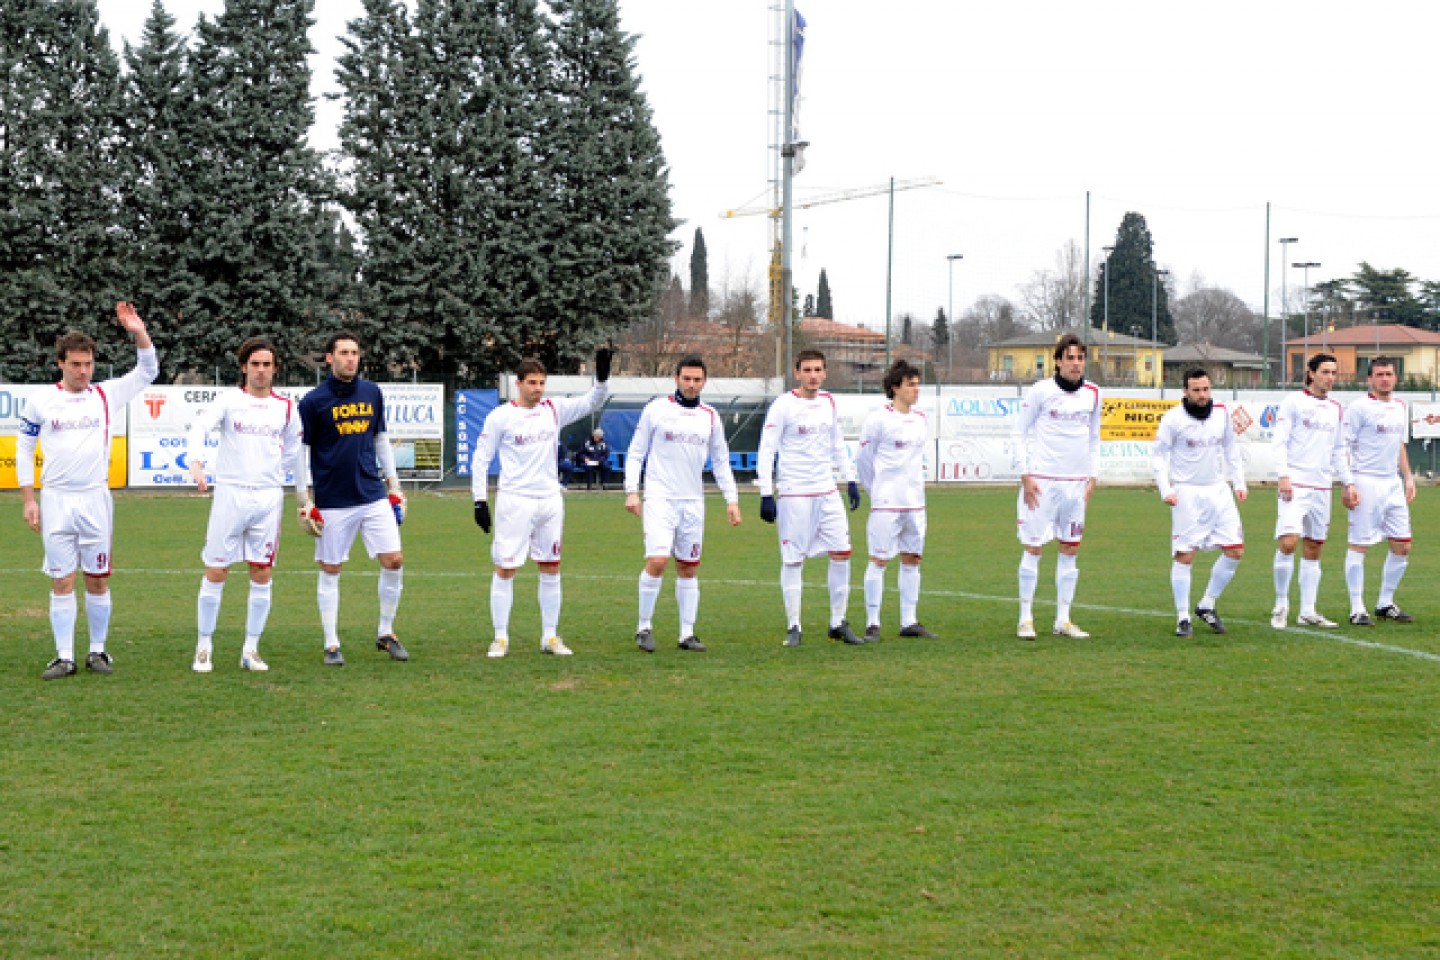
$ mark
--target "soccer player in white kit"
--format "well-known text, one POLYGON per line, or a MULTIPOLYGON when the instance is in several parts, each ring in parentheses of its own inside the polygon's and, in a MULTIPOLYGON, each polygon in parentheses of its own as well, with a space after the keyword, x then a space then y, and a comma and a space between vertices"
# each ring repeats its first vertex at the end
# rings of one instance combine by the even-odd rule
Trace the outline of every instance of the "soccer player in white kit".
POLYGON ((1417 494, 1405 444, 1409 420, 1404 402, 1392 396, 1398 378, 1394 359, 1378 356, 1371 364, 1368 378, 1369 394, 1350 403, 1345 415, 1345 435, 1360 503, 1349 511, 1349 548, 1346 554, 1345 572, 1351 600, 1350 624, 1369 627, 1375 623, 1367 612, 1364 600, 1364 563, 1368 548, 1384 539, 1390 542, 1374 617, 1399 623, 1413 623, 1413 616, 1396 606, 1394 595, 1405 573, 1411 548, 1409 505, 1417 494))
POLYGON ((924 412, 916 408, 920 391, 921 371, 906 360, 897 360, 886 373, 882 384, 890 402, 869 416, 862 429, 855 466, 859 482, 869 492, 871 508, 867 524, 867 546, 870 559, 863 581, 867 624, 863 637, 867 643, 881 640, 881 613, 886 568, 890 560, 899 556, 900 637, 933 638, 937 636, 918 622, 917 609, 920 590, 920 568, 927 526, 923 466, 928 429, 924 412))
POLYGON ((1197 551, 1219 549, 1222 554, 1216 561, 1204 594, 1193 613, 1217 635, 1228 632, 1215 609, 1218 599, 1232 579, 1243 555, 1243 531, 1236 501, 1246 501, 1247 491, 1238 443, 1226 406, 1212 401, 1210 380, 1205 370, 1197 368, 1184 373, 1182 403, 1166 412, 1159 424, 1152 450, 1152 466, 1159 494, 1172 509, 1172 551, 1171 585, 1177 616, 1176 636, 1194 636, 1189 604, 1192 566, 1197 551), (1235 493, 1226 483, 1227 472, 1235 493))
POLYGON ((847 618, 851 548, 848 523, 836 484, 836 473, 846 483, 850 511, 857 509, 861 499, 831 393, 821 390, 827 373, 824 353, 804 349, 795 358, 798 387, 774 399, 767 413, 758 450, 757 479, 761 495, 761 520, 778 524, 782 565, 780 581, 788 625, 784 646, 801 645, 801 606, 804 560, 827 553, 830 560, 827 580, 830 600, 829 637, 850 645, 865 643, 850 627, 847 618))
POLYGON ((108 587, 112 559, 113 501, 107 485, 114 423, 130 401, 155 379, 159 371, 157 355, 144 323, 131 303, 121 302, 116 309, 119 324, 133 336, 137 351, 137 366, 123 377, 93 384, 95 342, 88 335, 73 331, 58 339, 55 354, 62 377, 55 390, 36 393, 29 400, 21 416, 16 448, 16 473, 23 500, 23 517, 28 526, 42 535, 44 546, 44 572, 53 580, 49 609, 56 654, 42 673, 42 679, 51 680, 75 675, 74 632, 78 611, 74 592, 77 568, 84 576, 89 637, 86 669, 101 674, 113 673, 113 659, 106 649, 112 605, 108 587), (44 459, 40 500, 35 495, 35 450, 40 443, 44 459))
POLYGON ((500 469, 493 523, 492 558, 494 569, 489 597, 494 637, 486 655, 494 659, 506 656, 509 644, 508 625, 513 602, 514 577, 528 554, 539 570, 538 597, 542 623, 542 653, 569 657, 573 652, 557 634, 562 600, 560 568, 563 535, 564 501, 558 476, 556 451, 561 428, 602 407, 607 397, 612 352, 606 346, 595 351, 595 385, 583 397, 548 400, 544 397, 547 375, 544 365, 534 358, 521 361, 515 370, 517 398, 492 410, 485 419, 471 461, 475 523, 489 534, 493 521, 488 502, 488 474, 491 461, 499 454, 500 469))
POLYGON ((1090 636, 1069 619, 1079 573, 1076 559, 1083 534, 1086 506, 1097 481, 1102 410, 1099 388, 1085 381, 1086 349, 1079 337, 1069 333, 1058 340, 1054 352, 1057 368, 1054 378, 1037 381, 1025 392, 1013 439, 1022 480, 1017 503, 1018 536, 1023 548, 1018 574, 1020 602, 1017 636, 1025 641, 1036 639, 1032 608, 1044 545, 1053 539, 1059 540, 1056 572, 1057 612, 1053 627, 1054 635, 1083 639, 1090 636), (1034 433, 1036 450, 1028 450, 1027 438, 1034 433))
POLYGON ((715 409, 699 400, 708 375, 702 358, 689 355, 677 364, 675 394, 654 399, 644 408, 628 449, 624 481, 626 510, 642 519, 646 564, 639 577, 639 617, 635 639, 640 651, 655 652, 652 619, 669 557, 676 558, 675 596, 679 615, 679 649, 701 653, 707 649, 695 634, 699 596, 697 573, 701 558, 704 528, 704 468, 707 457, 726 504, 727 519, 732 527, 741 522, 737 488, 732 472, 723 425, 715 409), (644 479, 643 507, 640 493, 642 472, 644 479))
POLYGON ((240 669, 261 672, 269 669, 257 650, 271 607, 272 575, 284 505, 283 486, 300 448, 301 426, 294 402, 272 391, 277 364, 275 345, 263 337, 251 337, 242 343, 237 353, 241 374, 241 386, 218 395, 213 403, 199 414, 187 437, 189 470, 201 495, 209 489, 205 465, 214 462, 215 491, 201 560, 205 567, 197 602, 198 642, 191 669, 204 674, 213 670, 213 638, 230 565, 243 561, 248 564, 250 583, 240 669), (207 437, 219 432, 218 450, 212 460, 206 451, 207 437))
POLYGON ((1298 542, 1303 539, 1300 569, 1300 609, 1297 621, 1300 625, 1332 628, 1338 625, 1320 614, 1315 606, 1321 577, 1320 556, 1328 532, 1331 510, 1331 489, 1337 476, 1343 484, 1342 503, 1349 509, 1359 503, 1345 448, 1343 408, 1328 395, 1339 373, 1335 356, 1318 352, 1307 361, 1306 389, 1286 396, 1278 408, 1272 442, 1277 461, 1278 501, 1276 529, 1277 549, 1273 565, 1276 599, 1271 618, 1272 629, 1284 629, 1288 624, 1290 584, 1294 570, 1294 555, 1298 542))

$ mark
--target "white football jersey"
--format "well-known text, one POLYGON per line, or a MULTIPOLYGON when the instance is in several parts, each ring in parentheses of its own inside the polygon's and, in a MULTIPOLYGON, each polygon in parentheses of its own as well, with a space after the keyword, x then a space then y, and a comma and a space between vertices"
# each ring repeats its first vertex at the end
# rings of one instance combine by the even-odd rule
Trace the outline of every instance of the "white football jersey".
POLYGON ((1169 409, 1161 418, 1152 450, 1152 467, 1160 496, 1167 497, 1174 493, 1174 484, 1207 485, 1225 482, 1228 476, 1237 491, 1246 489, 1243 471, 1243 463, 1228 409, 1223 404, 1214 403, 1210 415, 1204 420, 1196 419, 1187 412, 1182 404, 1169 409))
POLYGON ((1014 436, 1019 473, 1045 479, 1087 480, 1098 476, 1102 407, 1099 388, 1085 380, 1075 392, 1064 391, 1052 377, 1034 383, 1024 394, 1014 436), (1032 453, 1027 446, 1027 439, 1033 433, 1036 448, 1032 453))
POLYGON ((1329 488, 1337 477, 1347 485, 1352 480, 1343 433, 1344 410, 1338 402, 1330 397, 1320 398, 1306 390, 1286 395, 1279 406, 1273 432, 1272 447, 1275 452, 1277 477, 1289 477, 1292 484, 1317 488, 1329 488))
POLYGON ((18 486, 34 486, 34 445, 38 439, 44 459, 41 481, 44 487, 68 491, 77 491, 106 486, 108 477, 111 443, 116 420, 123 415, 126 405, 154 380, 159 371, 156 349, 152 348, 137 350, 137 366, 124 376, 91 385, 81 392, 71 392, 58 382, 53 390, 43 390, 31 396, 21 417, 16 463, 18 486))
POLYGON ((596 382, 589 393, 581 397, 545 399, 530 409, 512 402, 494 408, 486 417, 472 455, 472 493, 475 500, 487 499, 488 472, 491 461, 498 454, 500 458, 500 475, 497 490, 506 494, 537 498, 559 495, 561 489, 558 478, 557 459, 560 429, 602 406, 608 394, 608 382, 596 382))
POLYGON ((1405 441, 1408 429, 1408 414, 1404 402, 1398 399, 1382 401, 1370 395, 1352 401, 1345 414, 1345 434, 1352 467, 1355 473, 1374 477, 1393 477, 1398 475, 1400 450, 1405 441))
POLYGON ((830 393, 820 390, 814 398, 804 398, 793 390, 779 396, 772 402, 763 425, 758 454, 757 479, 762 496, 771 496, 777 492, 775 460, 778 454, 778 493, 782 496, 800 496, 826 493, 836 490, 836 472, 843 483, 854 479, 853 467, 843 441, 835 401, 830 393))
POLYGON ((199 413, 187 436, 187 449, 191 462, 211 463, 215 484, 249 487, 282 487, 299 451, 301 432, 300 420, 293 401, 278 394, 258 398, 240 387, 220 393, 211 405, 199 413), (219 431, 219 447, 212 457, 204 446, 207 435, 219 431))
POLYGON ((859 479, 869 492, 872 510, 916 510, 925 508, 923 460, 928 434, 926 414, 914 407, 907 413, 901 413, 888 403, 868 416, 862 429, 856 461, 856 471, 859 479))
POLYGON ((721 420, 714 408, 702 402, 692 409, 681 405, 673 395, 653 399, 644 409, 628 449, 625 473, 626 493, 638 493, 643 469, 645 498, 697 500, 703 498, 703 472, 706 459, 710 460, 714 477, 727 503, 738 503, 738 492, 729 460, 730 455, 721 420))

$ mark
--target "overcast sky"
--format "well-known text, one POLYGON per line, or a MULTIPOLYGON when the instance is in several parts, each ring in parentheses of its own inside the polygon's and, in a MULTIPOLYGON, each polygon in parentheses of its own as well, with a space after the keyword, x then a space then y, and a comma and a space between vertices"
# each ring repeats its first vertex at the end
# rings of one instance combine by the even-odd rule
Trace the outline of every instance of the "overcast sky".
MULTIPOLYGON (((1091 192, 1091 249, 1096 259, 1129 209, 1146 216, 1158 259, 1185 293, 1196 273, 1260 308, 1264 294, 1266 203, 1271 203, 1271 313, 1278 313, 1282 283, 1279 237, 1295 236, 1290 261, 1318 261, 1310 282, 1351 275, 1360 260, 1440 280, 1440 180, 1436 171, 1434 40, 1440 33, 1440 5, 1379 0, 1362 5, 1223 0, 1185 5, 1118 0, 1081 4, 1060 0, 952 4, 936 0, 795 0, 808 23, 800 137, 810 142, 805 172, 796 178, 796 199, 884 186, 890 178, 938 177, 943 186, 895 194, 893 309, 928 319, 949 300, 949 254, 964 254, 953 270, 956 312, 984 293, 1018 299, 1017 287, 1053 261, 1066 240, 1085 241, 1086 190, 1091 192)), ((685 3, 674 0, 620 0, 624 27, 639 38, 635 56, 666 149, 681 248, 675 267, 688 285, 688 258, 696 226, 705 232, 712 286, 727 278, 764 288, 770 233, 764 216, 722 220, 725 209, 767 202, 770 0, 685 3)), ((801 295, 814 292, 820 268, 828 270, 839 320, 884 326, 888 201, 879 195, 797 211, 794 266, 801 295)), ((360 0, 317 0, 315 92, 333 91, 332 61, 346 22, 361 12, 360 0)), ((148 4, 141 0, 98 0, 113 39, 138 41, 148 4)), ((224 0, 170 0, 167 7, 188 33, 198 12, 219 13, 224 0)), ((338 107, 317 102, 316 147, 334 147, 338 107)), ((1289 271, 1289 291, 1297 297, 1302 271, 1289 271)))

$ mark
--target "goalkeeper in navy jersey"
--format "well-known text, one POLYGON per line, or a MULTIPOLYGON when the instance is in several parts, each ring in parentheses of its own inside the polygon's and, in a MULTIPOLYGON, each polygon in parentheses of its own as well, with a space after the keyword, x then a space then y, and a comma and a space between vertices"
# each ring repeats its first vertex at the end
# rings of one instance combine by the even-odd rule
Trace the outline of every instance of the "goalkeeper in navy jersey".
POLYGON ((368 553, 380 562, 377 647, 395 660, 409 660, 408 653, 394 634, 393 625, 402 592, 403 560, 399 530, 406 506, 385 427, 384 399, 378 384, 358 376, 362 348, 356 334, 342 330, 329 338, 325 359, 331 370, 329 378, 302 398, 298 407, 303 433, 303 445, 296 469, 296 489, 302 527, 317 538, 316 557, 319 567, 317 599, 324 636, 324 661, 327 665, 344 666, 338 634, 339 577, 357 533, 363 538, 368 553))

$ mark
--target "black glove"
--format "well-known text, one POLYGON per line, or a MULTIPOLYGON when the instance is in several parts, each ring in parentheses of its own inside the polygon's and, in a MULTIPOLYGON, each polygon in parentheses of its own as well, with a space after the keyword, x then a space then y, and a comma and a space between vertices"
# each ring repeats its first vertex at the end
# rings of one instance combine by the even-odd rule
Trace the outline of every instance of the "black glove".
POLYGON ((848 483, 847 492, 849 507, 852 512, 860 507, 861 499, 858 483, 852 480, 848 483))
POLYGON ((599 382, 606 382, 610 376, 613 354, 613 349, 609 346, 601 346, 596 349, 595 356, 595 379, 599 382))
POLYGON ((760 517, 763 522, 770 523, 774 523, 777 516, 777 508, 775 498, 767 495, 761 497, 760 517))
POLYGON ((475 523, 486 533, 490 533, 492 524, 491 516, 487 501, 483 500, 476 500, 474 503, 474 515, 475 523))

